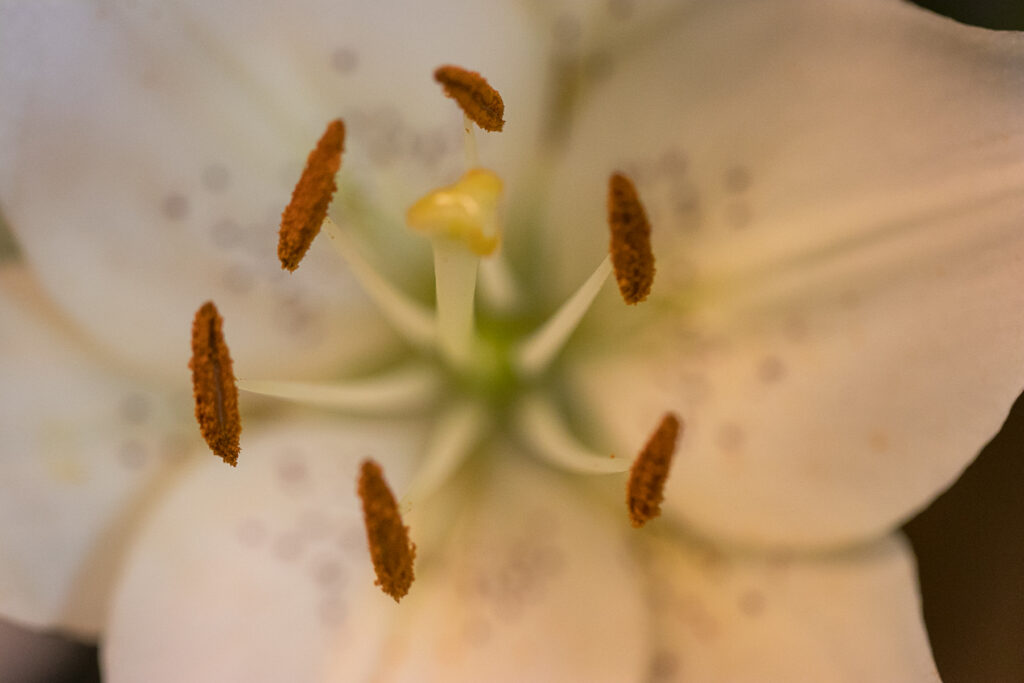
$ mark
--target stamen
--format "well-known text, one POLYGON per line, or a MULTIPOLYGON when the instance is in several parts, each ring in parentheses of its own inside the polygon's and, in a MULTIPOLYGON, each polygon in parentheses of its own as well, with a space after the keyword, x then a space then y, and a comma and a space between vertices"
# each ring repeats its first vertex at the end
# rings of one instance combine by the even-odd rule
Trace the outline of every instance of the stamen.
POLYGON ((556 357, 577 327, 612 271, 610 257, 606 257, 595 271, 565 303, 538 329, 523 342, 516 354, 516 365, 524 376, 535 376, 543 372, 556 357))
POLYGON ((403 525, 394 496, 385 480, 380 466, 372 460, 365 460, 361 466, 358 484, 358 494, 361 500, 370 553, 377 579, 374 583, 397 602, 407 594, 414 578, 415 545, 410 542, 407 527, 403 525))
POLYGON ((463 119, 464 137, 463 135, 464 152, 467 168, 474 168, 479 166, 479 158, 474 130, 474 122, 468 115, 464 114, 463 119))
POLYGON ((321 383, 263 380, 238 380, 238 386, 241 390, 305 404, 358 414, 379 414, 392 415, 424 410, 435 404, 441 394, 442 382, 437 372, 428 367, 407 367, 369 378, 338 382, 321 383))
POLYGON ((501 131, 503 127, 504 104, 500 95, 479 73, 467 70, 457 66, 445 65, 435 70, 434 79, 443 86, 446 95, 457 102, 465 114, 482 129, 493 132, 501 131))
POLYGON ((632 525, 638 528, 661 514, 660 505, 663 500, 663 491, 668 476, 681 426, 679 417, 667 412, 633 464, 627 486, 627 504, 632 525))
POLYGON ((610 474, 624 472, 630 468, 628 459, 596 453, 579 442, 571 432, 559 413, 549 400, 539 395, 530 395, 519 403, 515 417, 517 432, 536 454, 551 464, 569 471, 585 474, 610 474))
POLYGON ((344 144, 345 130, 343 120, 337 119, 329 123, 326 130, 308 157, 305 169, 293 192, 291 200, 282 215, 279 237, 278 254, 283 268, 292 271, 296 269, 320 230, 327 213, 329 205, 337 188, 335 178, 340 166, 344 144))
POLYGON ((224 339, 222 328, 223 321, 214 304, 208 301, 201 306, 195 315, 192 330, 192 355, 189 365, 192 372, 196 416, 202 434, 212 451, 231 466, 236 466, 240 448, 239 443, 241 428, 238 406, 237 392, 230 354, 224 339))
POLYGON ((479 273, 481 292, 489 308, 507 313, 518 309, 522 302, 523 294, 521 288, 504 255, 503 251, 499 250, 489 258, 481 261, 479 273))
POLYGON ((624 175, 615 172, 609 180, 608 210, 611 235, 610 253, 621 295, 627 304, 636 304, 645 300, 650 293, 655 273, 654 258, 650 242, 650 225, 633 183, 624 175))
POLYGON ((434 343, 436 336, 436 327, 433 313, 408 297, 377 272, 363 257, 354 241, 328 217, 324 220, 324 228, 336 249, 349 266, 352 273, 368 296, 372 299, 395 330, 401 334, 411 343, 420 347, 429 347, 434 343))
POLYGON ((463 461, 484 434, 489 423, 487 412, 477 402, 468 402, 450 409, 441 415, 434 428, 414 480, 402 498, 400 506, 403 513, 411 513, 418 504, 428 499, 449 477, 463 461))

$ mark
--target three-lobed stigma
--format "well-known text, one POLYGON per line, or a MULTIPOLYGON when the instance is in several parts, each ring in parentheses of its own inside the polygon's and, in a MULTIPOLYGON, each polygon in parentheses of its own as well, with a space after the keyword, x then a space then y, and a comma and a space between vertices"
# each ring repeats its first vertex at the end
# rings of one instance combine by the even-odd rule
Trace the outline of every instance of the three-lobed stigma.
POLYGON ((413 204, 407 211, 407 222, 409 226, 431 237, 443 237, 461 242, 478 256, 487 256, 495 251, 500 241, 500 228, 498 220, 498 205, 503 189, 503 182, 493 171, 480 168, 473 168, 466 172, 455 184, 432 191, 413 204))

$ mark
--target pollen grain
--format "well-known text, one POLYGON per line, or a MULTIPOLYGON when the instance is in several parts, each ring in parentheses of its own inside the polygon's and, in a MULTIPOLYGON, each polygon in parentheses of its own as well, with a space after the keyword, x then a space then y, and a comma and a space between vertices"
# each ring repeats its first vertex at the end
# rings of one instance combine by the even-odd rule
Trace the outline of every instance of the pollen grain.
POLYGON ((375 461, 367 459, 362 463, 358 483, 358 494, 361 500, 370 553, 377 579, 374 583, 397 602, 407 594, 414 579, 415 545, 410 542, 407 527, 403 525, 397 503, 391 490, 385 481, 381 467, 375 461))
POLYGON ((335 178, 340 166, 345 136, 345 127, 341 118, 330 122, 316 146, 309 154, 305 168, 292 194, 291 201, 282 213, 279 235, 278 254, 282 267, 292 272, 296 269, 320 230, 330 203, 337 188, 335 178))
POLYGON ((202 434, 212 451, 231 466, 236 466, 240 449, 239 443, 241 428, 238 406, 238 397, 231 357, 223 335, 223 320, 214 304, 210 300, 201 306, 195 315, 192 330, 192 355, 189 365, 192 372, 196 416, 202 434))
POLYGON ((658 426, 632 465, 627 486, 627 504, 632 525, 637 528, 642 527, 645 523, 661 514, 660 506, 663 499, 664 486, 667 480, 681 427, 681 423, 678 417, 672 413, 666 413, 658 426))
POLYGON ((650 241, 651 228, 633 182, 623 174, 613 173, 609 179, 608 213, 611 236, 610 241, 610 254, 620 292, 625 302, 632 305, 646 300, 651 290, 655 273, 655 263, 650 241))
POLYGON ((435 70, 434 79, 443 86, 446 95, 457 102, 465 114, 481 128, 493 132, 500 132, 503 128, 504 105, 500 94, 477 72, 470 71, 457 66, 445 65, 435 70))

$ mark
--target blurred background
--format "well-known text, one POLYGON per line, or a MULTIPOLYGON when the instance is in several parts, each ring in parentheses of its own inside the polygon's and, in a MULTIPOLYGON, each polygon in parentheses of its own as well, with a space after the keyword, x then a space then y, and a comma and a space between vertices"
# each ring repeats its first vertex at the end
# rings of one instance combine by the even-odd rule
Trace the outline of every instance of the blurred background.
MULTIPOLYGON (((938 669, 945 683, 1007 683, 1024 680, 1024 495, 1024 398, 1018 399, 1003 428, 953 487, 904 527, 917 553, 925 619, 938 669)), ((915 0, 915 3, 969 24, 1004 30, 1024 30, 1024 3, 1020 0, 915 0)))
MULTIPOLYGON (((905 527, 918 556, 924 614, 938 667, 945 683, 1011 683, 1024 680, 1024 471, 1024 398, 1018 400, 1003 428, 955 485, 905 527)), ((100 681, 95 648, 50 635, 40 636, 0 621, 0 683, 94 683, 100 681)), ((1024 30, 1024 0, 915 0, 915 3, 965 23, 1001 30, 1024 30)), ((16 247, 0 223, 0 259, 15 253, 16 247)))

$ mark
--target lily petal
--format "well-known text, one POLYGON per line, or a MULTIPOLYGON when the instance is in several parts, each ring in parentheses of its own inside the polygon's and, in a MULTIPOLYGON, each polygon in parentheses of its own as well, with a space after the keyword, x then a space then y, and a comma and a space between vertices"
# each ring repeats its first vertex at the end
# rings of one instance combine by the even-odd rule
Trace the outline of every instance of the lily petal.
MULTIPOLYGON (((517 102, 533 103, 539 98, 526 98, 539 57, 520 14, 510 5, 456 0, 424 13, 416 3, 340 3, 311 0, 299 3, 188 3, 156 8, 120 3, 5 3, 0 16, 0 87, 6 95, 0 122, 0 197, 6 218, 52 295, 94 337, 132 363, 179 379, 186 358, 180 335, 198 302, 215 298, 236 338, 248 340, 235 351, 239 375, 278 376, 307 373, 381 346, 384 332, 345 270, 325 246, 314 247, 300 281, 281 272, 276 260, 277 223, 305 159, 328 119, 346 117, 350 140, 341 178, 342 196, 339 222, 370 223, 372 237, 385 247, 406 206, 448 168, 461 167, 462 115, 430 78, 435 65, 457 59, 483 70, 517 102)), ((509 112, 512 137, 502 143, 518 149, 536 126, 540 108, 528 104, 509 112)), ((389 246, 386 260, 392 270, 408 277, 409 253, 389 246)))
POLYGON ((861 681, 939 682, 922 621, 912 553, 902 537, 891 537, 858 549, 821 557, 768 557, 729 555, 673 537, 650 538, 648 560, 651 582, 650 605, 655 614, 657 650, 651 662, 648 680, 661 682, 697 680, 707 683, 786 683, 792 681, 813 681, 823 683, 853 683, 861 681))
POLYGON ((0 429, 0 609, 0 614, 36 628, 61 627, 87 637, 95 635, 104 621, 113 575, 137 516, 152 493, 162 487, 186 450, 199 444, 186 394, 178 402, 142 383, 130 379, 86 353, 69 325, 58 317, 23 268, 8 265, 0 270, 0 429))
POLYGON ((644 604, 640 571, 630 554, 626 525, 559 480, 559 476, 530 464, 520 454, 495 452, 489 470, 469 473, 466 483, 456 480, 438 495, 451 498, 455 489, 472 490, 463 507, 444 510, 447 525, 444 537, 422 545, 418 581, 402 603, 395 631, 387 646, 380 681, 622 681, 639 680, 649 653, 648 613, 644 604))
POLYGON ((365 681, 379 657, 384 632, 398 607, 375 586, 356 486, 359 461, 369 457, 382 464, 390 484, 400 490, 407 481, 409 456, 422 447, 422 434, 414 427, 323 420, 316 422, 292 422, 252 435, 237 469, 207 456, 195 464, 145 523, 127 561, 115 596, 102 654, 105 681, 365 681))
MULTIPOLYGON (((903 4, 884 1, 696 3, 675 40, 659 42, 622 66, 579 127, 579 140, 607 139, 601 147, 576 145, 567 162, 584 186, 601 188, 593 170, 631 162, 652 219, 658 274, 649 311, 632 315, 661 321, 636 339, 638 351, 606 373, 582 379, 619 445, 643 443, 645 425, 667 408, 676 409, 689 424, 665 501, 703 531, 750 543, 837 544, 885 533, 949 485, 1000 426, 1024 382, 1024 296, 1018 282, 1024 260, 1024 118, 1024 38, 965 27, 903 4)), ((600 204, 568 206, 588 225, 600 226, 600 204)))
POLYGON ((685 16, 688 3, 684 0, 608 0, 604 3, 587 0, 527 0, 527 4, 534 10, 553 38, 555 52, 561 57, 576 61, 577 75, 588 81, 599 81, 608 74, 609 60, 622 55, 672 29, 675 23, 685 16))

